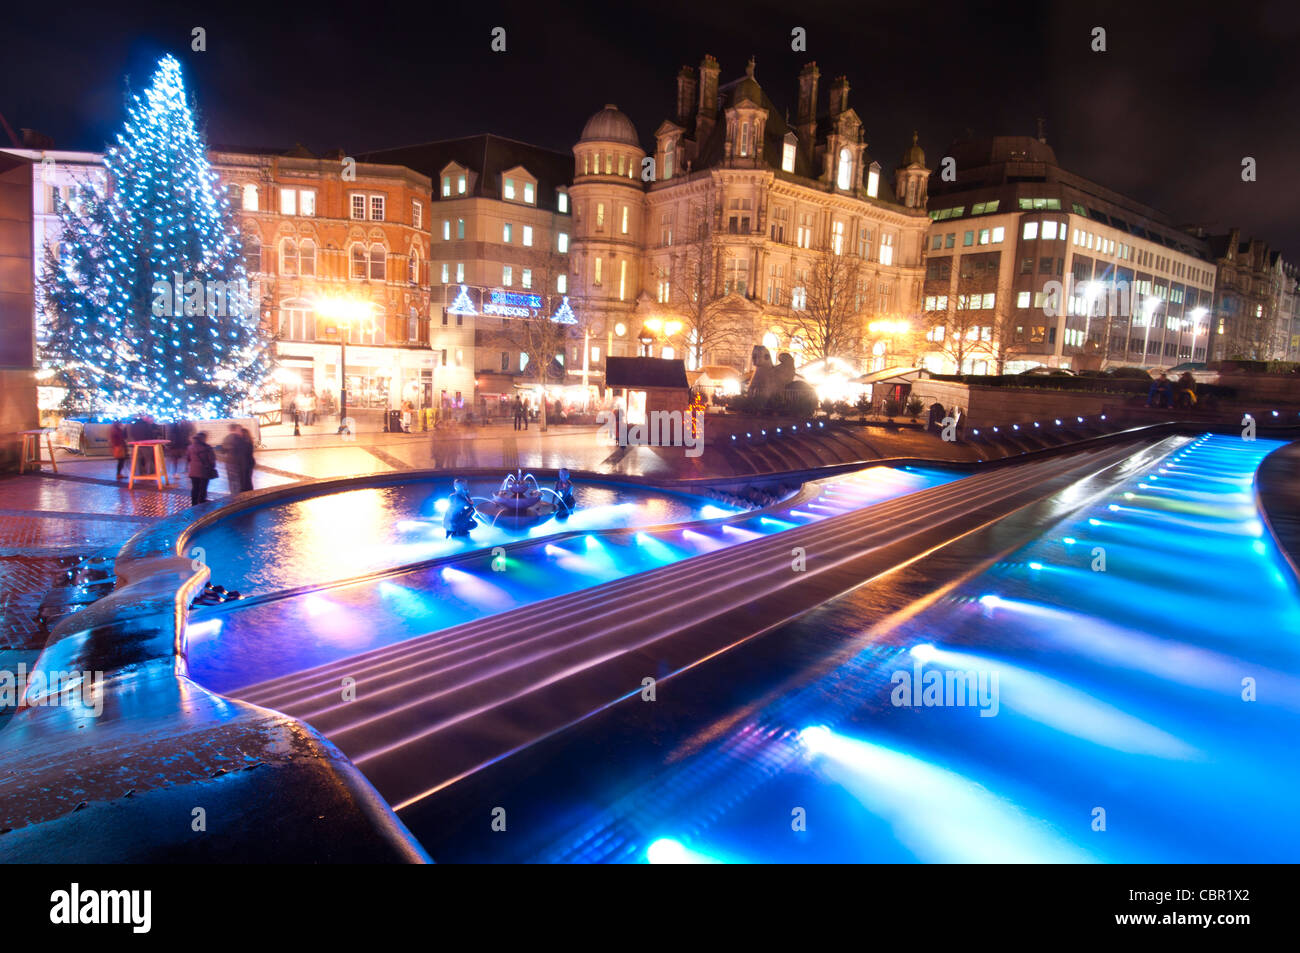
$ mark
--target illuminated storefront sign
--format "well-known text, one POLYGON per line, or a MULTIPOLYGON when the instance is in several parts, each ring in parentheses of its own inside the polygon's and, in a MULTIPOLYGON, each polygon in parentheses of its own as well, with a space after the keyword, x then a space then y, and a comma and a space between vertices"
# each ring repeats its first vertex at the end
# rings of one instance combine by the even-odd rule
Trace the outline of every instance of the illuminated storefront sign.
POLYGON ((541 295, 493 290, 489 292, 489 301, 483 305, 483 313, 507 317, 533 317, 543 306, 541 295))

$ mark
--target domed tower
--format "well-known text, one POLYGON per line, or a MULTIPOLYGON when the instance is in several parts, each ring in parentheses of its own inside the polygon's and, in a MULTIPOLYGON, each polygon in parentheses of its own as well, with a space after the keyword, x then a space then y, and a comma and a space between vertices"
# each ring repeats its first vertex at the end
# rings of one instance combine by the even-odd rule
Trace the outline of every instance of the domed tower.
POLYGON ((619 356, 636 354, 631 315, 641 289, 641 255, 644 239, 644 186, 641 175, 644 153, 631 120, 611 103, 589 118, 574 149, 575 175, 570 192, 575 213, 571 259, 574 276, 573 294, 602 327, 591 330, 607 338, 607 352, 619 356))
POLYGON ((909 208, 925 209, 928 201, 928 179, 931 172, 926 166, 924 153, 918 144, 918 134, 914 131, 911 145, 903 155, 899 167, 895 173, 895 193, 899 201, 909 208))

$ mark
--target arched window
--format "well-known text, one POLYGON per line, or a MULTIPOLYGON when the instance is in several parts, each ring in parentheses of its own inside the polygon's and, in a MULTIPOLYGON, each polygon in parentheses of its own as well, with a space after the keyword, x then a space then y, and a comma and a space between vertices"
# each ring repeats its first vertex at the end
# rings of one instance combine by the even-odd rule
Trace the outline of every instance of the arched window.
POLYGON ((256 233, 248 233, 243 236, 242 248, 246 270, 251 273, 262 272, 262 250, 260 236, 256 233))
POLYGON ((411 252, 408 258, 408 281, 412 284, 419 284, 420 262, 420 257, 418 248, 412 247, 411 252))
POLYGON ((299 262, 298 249, 295 240, 287 237, 281 240, 280 253, 280 274, 286 276, 297 276, 299 272, 299 262))
POLYGON ((259 203, 258 186, 253 184, 245 184, 243 187, 242 206, 244 211, 255 211, 259 210, 259 203))
POLYGON ((299 255, 299 273, 306 277, 314 277, 316 273, 316 247, 314 241, 310 239, 305 239, 300 242, 298 251, 299 255))
POLYGON ((664 179, 668 179, 672 178, 673 173, 676 145, 675 139, 669 139, 665 145, 664 166, 664 179))
POLYGON ((852 159, 850 150, 847 148, 842 148, 839 154, 839 159, 837 181, 837 187, 846 190, 851 188, 852 180, 852 159))
POLYGON ((371 280, 377 280, 381 281, 386 279, 386 251, 382 245, 376 243, 371 245, 369 263, 369 276, 371 280))
POLYGON ((350 278, 354 280, 364 280, 367 276, 367 257, 365 245, 357 243, 351 246, 350 253, 350 278))

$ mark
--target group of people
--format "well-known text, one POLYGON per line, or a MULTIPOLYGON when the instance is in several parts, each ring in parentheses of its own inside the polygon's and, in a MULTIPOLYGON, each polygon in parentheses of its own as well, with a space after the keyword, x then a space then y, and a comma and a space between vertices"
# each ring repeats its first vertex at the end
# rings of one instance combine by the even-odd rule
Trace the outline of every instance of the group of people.
MULTIPOLYGON (((194 424, 188 421, 173 421, 162 427, 147 415, 141 415, 128 422, 116 420, 111 423, 109 434, 110 450, 116 462, 116 479, 121 480, 129 459, 128 450, 130 443, 147 440, 167 439, 165 453, 172 473, 178 473, 183 465, 191 482, 191 504, 206 503, 209 482, 218 476, 217 453, 219 449, 226 462, 227 479, 231 495, 236 495, 253 489, 254 452, 255 441, 248 428, 234 423, 218 449, 209 444, 207 431, 196 431, 194 424)), ((154 458, 152 452, 138 456, 139 475, 154 475, 154 458)))
POLYGON ((1195 379, 1189 371, 1184 371, 1175 383, 1163 372, 1153 380, 1149 390, 1146 405, 1150 407, 1190 409, 1196 406, 1197 400, 1195 379))
POLYGON ((520 430, 527 430, 529 421, 531 414, 531 408, 523 400, 519 395, 516 395, 513 405, 513 429, 517 431, 520 430))
POLYGON ((477 466, 475 447, 475 425, 472 415, 468 415, 460 423, 450 419, 440 419, 435 423, 432 433, 431 449, 434 468, 453 468, 460 465, 469 466, 477 466))

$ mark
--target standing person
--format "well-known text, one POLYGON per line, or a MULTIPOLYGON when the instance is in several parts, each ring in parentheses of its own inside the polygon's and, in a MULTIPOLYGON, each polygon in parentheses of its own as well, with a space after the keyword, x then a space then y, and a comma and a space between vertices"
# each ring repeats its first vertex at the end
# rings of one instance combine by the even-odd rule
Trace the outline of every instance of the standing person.
POLYGON ((240 426, 240 431, 242 438, 241 468, 242 472, 242 485, 246 491, 251 491, 253 487, 253 472, 255 468, 255 444, 251 433, 246 427, 240 426))
POLYGON ((513 428, 516 432, 521 429, 522 417, 522 401, 517 394, 513 406, 513 428))
POLYGON ((239 425, 231 423, 229 427, 229 432, 222 442, 221 447, 222 453, 225 458, 227 479, 229 491, 232 496, 240 494, 247 488, 243 483, 245 454, 244 449, 244 439, 239 425))
POLYGON ((167 425, 169 443, 167 449, 167 456, 171 462, 170 467, 172 473, 179 473, 181 466, 185 459, 190 439, 193 432, 193 425, 187 421, 175 420, 167 425))
POLYGON ((316 402, 316 398, 314 394, 310 392, 303 397, 303 411, 305 415, 305 423, 309 426, 315 422, 316 402))
POLYGON ((114 420, 110 428, 109 439, 112 454, 116 461, 116 479, 121 481, 123 467, 127 459, 127 429, 120 420, 114 420))
MULTIPOLYGON (((129 442, 135 442, 154 439, 155 433, 151 419, 145 414, 140 414, 129 424, 127 429, 129 442)), ((146 448, 147 453, 141 453, 141 474, 152 475, 155 469, 152 448, 146 448)))
POLYGON ((475 440, 475 431, 473 415, 468 413, 463 423, 463 427, 459 443, 465 467, 477 467, 475 440))
POLYGON ((188 473, 192 484, 191 499, 192 506, 207 502, 207 492, 209 481, 217 476, 216 456, 214 450, 207 442, 207 433, 201 431, 194 434, 187 452, 188 473))

